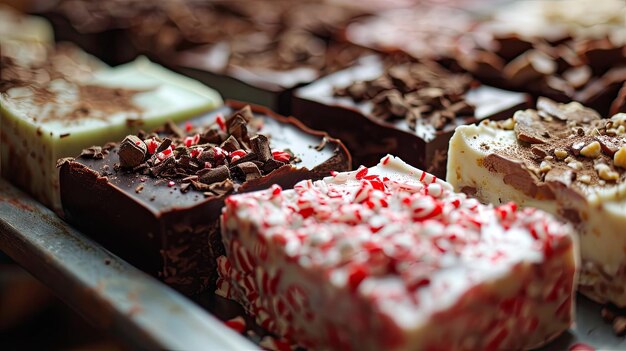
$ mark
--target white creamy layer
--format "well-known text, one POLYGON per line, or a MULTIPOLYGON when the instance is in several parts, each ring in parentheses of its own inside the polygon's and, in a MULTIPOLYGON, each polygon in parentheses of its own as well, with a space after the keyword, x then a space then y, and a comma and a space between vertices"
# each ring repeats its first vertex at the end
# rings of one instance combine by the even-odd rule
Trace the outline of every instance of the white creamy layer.
POLYGON ((222 99, 218 93, 194 80, 181 76, 142 57, 133 62, 110 69, 102 69, 94 73, 93 77, 81 83, 125 89, 144 90, 132 96, 132 103, 141 110, 108 114, 96 109, 88 112, 87 116, 76 119, 63 118, 81 107, 79 87, 74 83, 59 79, 49 83, 48 90, 52 92, 52 97, 42 104, 28 87, 13 88, 0 96, 2 120, 2 171, 10 179, 15 177, 11 173, 19 172, 33 179, 22 185, 44 203, 56 209, 60 209, 56 163, 59 158, 77 156, 84 148, 94 145, 103 145, 108 142, 119 141, 127 135, 140 129, 151 130, 170 120, 179 122, 222 105, 222 99), (15 169, 20 161, 26 169, 15 169))
MULTIPOLYGON (((569 206, 573 204, 560 204, 553 200, 537 200, 504 183, 502 174, 490 173, 483 165, 483 160, 488 155, 504 149, 517 146, 517 140, 514 131, 498 129, 484 125, 460 126, 450 141, 447 175, 447 180, 458 192, 464 187, 476 188, 477 192, 476 197, 482 201, 497 204, 502 202, 513 201, 523 206, 536 207, 557 215, 559 209, 565 205, 569 206), (482 145, 488 145, 489 149, 485 149, 482 145)), ((580 239, 583 272, 581 276, 581 284, 593 286, 600 278, 585 271, 585 264, 590 261, 597 265, 607 274, 614 275, 626 264, 626 236, 623 228, 626 228, 626 183, 607 190, 589 188, 585 196, 586 202, 582 208, 578 208, 580 216, 583 220, 577 227, 580 239)), ((609 300, 621 306, 626 306, 626 293, 608 293, 610 296, 590 296, 595 299, 603 302, 609 300)))

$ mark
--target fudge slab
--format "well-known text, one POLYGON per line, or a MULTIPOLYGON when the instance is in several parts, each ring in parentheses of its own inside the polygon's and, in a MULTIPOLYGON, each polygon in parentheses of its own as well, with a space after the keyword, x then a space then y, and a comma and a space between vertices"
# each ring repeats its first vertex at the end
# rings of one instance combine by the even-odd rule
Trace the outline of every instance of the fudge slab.
POLYGON ((626 204, 626 171, 623 157, 626 152, 624 134, 626 115, 618 114, 609 119, 602 119, 596 112, 577 103, 561 104, 543 98, 538 101, 536 110, 517 111, 513 118, 505 121, 458 128, 450 143, 447 180, 459 191, 467 192, 482 201, 496 204, 512 200, 523 206, 539 208, 559 216, 575 225, 580 238, 582 261, 579 291, 599 302, 611 302, 619 306, 626 306, 626 236, 623 229, 626 225, 624 211, 626 204))
POLYGON ((453 192, 451 185, 406 164, 396 157, 387 156, 375 167, 335 175, 319 181, 302 181, 289 191, 276 186, 266 191, 228 197, 222 217, 222 233, 227 255, 218 260, 218 294, 239 301, 260 325, 303 346, 318 349, 356 350, 483 350, 526 349, 541 346, 568 328, 571 322, 576 250, 570 225, 563 224, 544 212, 533 209, 517 210, 513 203, 495 207, 453 192))
MULTIPOLYGON (((58 173, 56 163, 59 158, 78 155, 85 147, 99 145, 122 138, 129 133, 141 129, 153 129, 168 120, 181 121, 210 110, 222 104, 221 97, 213 90, 195 81, 166 70, 142 57, 133 62, 114 68, 97 70, 88 78, 78 81, 67 78, 52 79, 41 85, 36 81, 20 83, 0 94, 2 158, 2 175, 30 193, 46 205, 56 210, 60 209, 58 193, 58 173)), ((41 73, 48 73, 44 67, 41 73)))
POLYGON ((476 86, 469 76, 450 72, 435 63, 421 64, 410 62, 395 62, 376 55, 364 57, 355 66, 325 77, 310 85, 296 90, 293 101, 293 114, 312 128, 325 130, 342 140, 350 150, 356 165, 373 165, 388 153, 395 154, 410 164, 441 177, 445 176, 447 143, 458 125, 475 123, 485 118, 497 119, 506 118, 515 111, 526 106, 527 99, 525 94, 506 91, 485 86, 476 86))
POLYGON ((267 188, 274 184, 289 188, 302 179, 326 177, 333 169, 350 170, 350 157, 343 145, 325 134, 307 129, 294 119, 280 116, 260 107, 244 108, 245 104, 232 101, 214 112, 194 120, 181 130, 170 124, 156 135, 142 134, 123 142, 85 151, 82 156, 62 164, 60 172, 62 204, 68 221, 99 241, 106 247, 138 267, 161 278, 170 285, 187 294, 198 293, 214 283, 215 259, 222 251, 218 218, 226 195, 232 192, 243 192, 267 188), (164 144, 164 150, 153 149, 164 144), (147 151, 140 152, 145 143, 147 151))

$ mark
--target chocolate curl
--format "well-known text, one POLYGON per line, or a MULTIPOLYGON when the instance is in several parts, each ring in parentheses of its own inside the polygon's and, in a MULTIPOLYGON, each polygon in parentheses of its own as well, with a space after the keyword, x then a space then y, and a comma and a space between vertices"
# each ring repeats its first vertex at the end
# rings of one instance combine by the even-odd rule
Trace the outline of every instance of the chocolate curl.
POLYGON ((228 121, 230 121, 228 128, 228 133, 233 136, 239 141, 247 142, 249 139, 246 120, 242 116, 237 115, 228 121))
POLYGON ((247 181, 259 178, 261 177, 261 173, 257 165, 252 162, 243 162, 233 167, 233 171, 236 173, 239 178, 243 178, 247 181))
POLYGON ((250 139, 251 148, 261 162, 265 162, 271 159, 273 159, 269 141, 267 137, 261 134, 258 134, 250 139))
POLYGON ((278 161, 272 158, 272 159, 266 161, 262 168, 264 173, 267 174, 280 167, 284 165, 285 165, 285 163, 280 161, 278 161))
POLYGON ((215 144, 219 144, 226 140, 226 134, 216 129, 210 129, 200 135, 200 141, 198 141, 202 144, 208 143, 215 144))
POLYGON ((250 122, 252 120, 254 116, 250 106, 246 104, 246 106, 232 114, 232 117, 227 120, 227 128, 231 128, 230 127, 234 119, 238 117, 242 118, 246 123, 250 122))
POLYGON ((147 147, 143 141, 137 137, 133 135, 129 135, 121 143, 119 148, 118 155, 121 167, 126 168, 133 168, 141 164, 144 160, 147 153, 147 147))
POLYGON ((231 135, 221 144, 220 145, 221 148, 229 152, 232 152, 236 150, 241 149, 241 146, 237 140, 233 135, 231 135))
POLYGON ((223 181, 230 178, 230 172, 227 166, 223 165, 215 168, 210 169, 205 173, 198 176, 198 181, 205 184, 211 184, 223 181))

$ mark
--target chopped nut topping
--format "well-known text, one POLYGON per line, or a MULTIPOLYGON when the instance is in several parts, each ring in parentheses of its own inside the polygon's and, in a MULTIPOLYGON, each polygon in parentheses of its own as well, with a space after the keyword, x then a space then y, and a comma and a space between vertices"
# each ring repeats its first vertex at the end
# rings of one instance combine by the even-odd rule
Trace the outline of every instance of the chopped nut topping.
POLYGON ((552 169, 552 166, 546 161, 542 161, 540 165, 540 170, 539 168, 540 173, 546 173, 552 169))
POLYGON ((595 141, 590 143, 581 149, 580 154, 585 157, 592 158, 596 158, 600 155, 601 151, 601 147, 599 141, 595 141))
POLYGON ((591 176, 589 175, 581 175, 576 179, 582 183, 586 184, 590 184, 591 182, 591 176))
POLYGON ((562 160, 568 157, 568 152, 564 149, 559 148, 554 151, 554 153, 557 158, 562 160))
POLYGON ((614 155, 614 162, 615 166, 623 168, 626 168, 626 146, 622 146, 614 155))
POLYGON ((611 181, 617 180, 619 177, 619 173, 616 172, 612 170, 611 169, 608 165, 601 163, 599 164, 598 164, 594 167, 596 171, 597 171, 599 176, 602 180, 611 181))

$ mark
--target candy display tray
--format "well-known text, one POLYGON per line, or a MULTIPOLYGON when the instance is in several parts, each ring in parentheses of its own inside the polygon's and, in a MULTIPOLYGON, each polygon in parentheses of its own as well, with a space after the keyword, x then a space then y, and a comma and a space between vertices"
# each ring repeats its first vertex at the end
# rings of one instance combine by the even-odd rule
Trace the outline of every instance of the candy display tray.
MULTIPOLYGON (((263 332, 252 326, 252 336, 243 336, 227 327, 220 321, 243 315, 243 311, 234 303, 217 297, 210 292, 191 298, 185 297, 154 278, 141 272, 70 226, 51 211, 5 181, 0 178, 0 249, 42 282, 57 295, 94 325, 112 334, 134 349, 225 350, 254 350, 263 332)), ((611 325, 604 322, 600 314, 601 306, 579 295, 577 300, 575 325, 567 332, 540 350, 551 351, 567 350, 581 342, 598 350, 613 350, 626 349, 626 339, 614 335, 611 325)), ((247 324, 252 324, 248 317, 247 324)))

